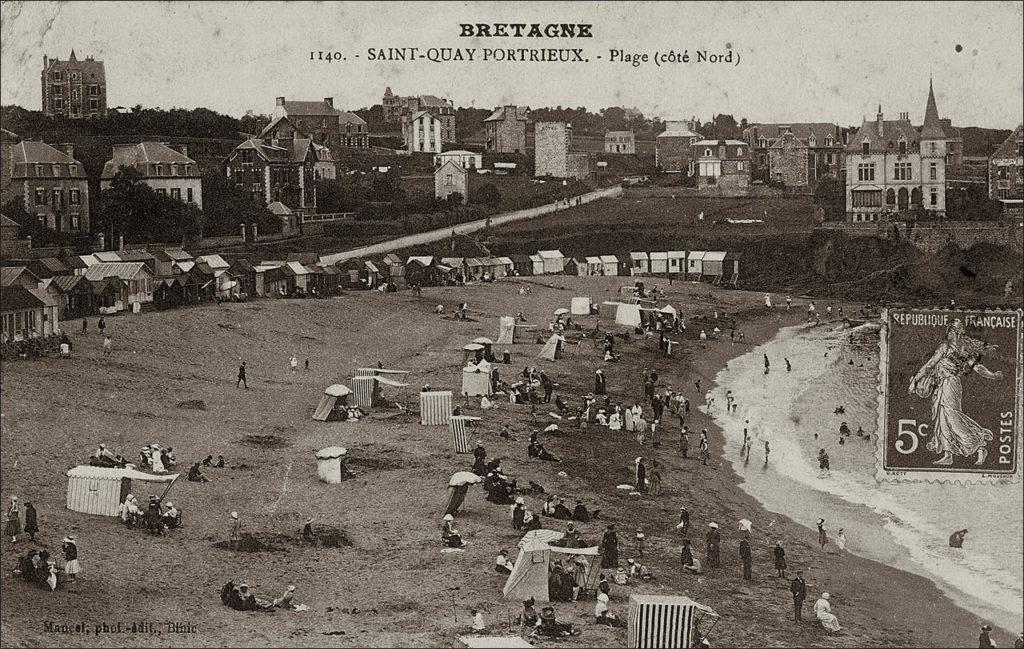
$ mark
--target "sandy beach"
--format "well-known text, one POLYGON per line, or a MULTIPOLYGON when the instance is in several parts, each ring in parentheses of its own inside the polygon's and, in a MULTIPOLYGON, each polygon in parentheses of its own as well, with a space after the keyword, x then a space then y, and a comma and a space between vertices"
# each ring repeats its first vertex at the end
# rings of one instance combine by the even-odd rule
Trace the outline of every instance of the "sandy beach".
MULTIPOLYGON (((448 476, 472 465, 472 456, 454 454, 447 429, 421 427, 414 415, 378 410, 358 423, 319 423, 309 418, 326 384, 347 382, 355 368, 376 363, 411 371, 410 400, 421 384, 457 389, 463 344, 480 335, 496 337, 499 316, 522 311, 529 321, 543 325, 576 294, 608 300, 627 279, 553 277, 531 282, 533 295, 518 295, 516 282, 399 294, 355 293, 333 300, 267 301, 110 318, 115 353, 104 358, 97 335, 73 333, 74 358, 4 364, 2 380, 3 501, 15 494, 40 510, 41 543, 53 551, 66 533, 78 536, 84 575, 71 589, 47 594, 10 575, 29 542, 2 545, 3 636, 9 646, 94 646, 96 635, 47 631, 45 624, 96 624, 151 622, 153 632, 109 634, 101 639, 113 646, 216 646, 280 642, 286 646, 455 646, 470 626, 469 607, 482 608, 490 631, 501 635, 522 604, 501 599, 502 578, 491 569, 498 548, 514 549, 520 536, 509 524, 507 508, 485 502, 481 489, 473 487, 457 523, 469 544, 464 553, 442 554, 438 528, 448 476), (66 470, 86 459, 100 441, 130 457, 149 442, 174 447, 181 471, 207 455, 224 454, 229 468, 207 470, 211 484, 177 482, 168 496, 185 514, 185 527, 160 538, 125 528, 114 520, 65 510, 66 470), (291 583, 308 612, 241 613, 222 606, 217 593, 227 579, 246 580, 261 596, 276 597, 291 583), (336 486, 317 481, 313 452, 335 443, 351 449, 356 477, 336 486), (231 511, 237 510, 259 553, 224 550, 231 511), (337 532, 341 547, 311 547, 298 541, 303 521, 312 515, 320 533, 337 532), (471 322, 434 315, 438 303, 449 312, 459 302, 469 302, 471 322), (234 375, 240 359, 248 360, 251 390, 236 389, 234 375), (196 632, 168 633, 168 622, 189 622, 196 632), (298 373, 287 368, 293 353, 301 360, 298 373)), ((648 539, 643 561, 655 571, 656 581, 612 587, 611 611, 625 617, 630 592, 682 593, 714 608, 722 618, 710 636, 713 646, 973 646, 983 620, 956 605, 928 579, 852 554, 822 554, 807 526, 767 510, 737 484, 739 479, 722 453, 727 443, 719 426, 695 410, 687 422, 692 430, 710 429, 712 458, 707 467, 679 456, 677 422, 669 422, 660 449, 640 448, 632 437, 593 426, 585 432, 563 423, 564 433, 542 439, 561 464, 526 458, 528 436, 553 421, 542 411, 504 403, 472 433, 521 485, 533 479, 550 492, 601 510, 601 521, 582 526, 584 538, 596 545, 607 521, 618 527, 622 560, 631 555, 631 531, 642 525, 648 539), (794 624, 788 582, 774 576, 769 548, 754 545, 754 581, 742 581, 736 522, 743 517, 785 541, 790 574, 803 568, 810 592, 802 626, 794 624), (723 528, 722 567, 696 577, 679 573, 678 506, 690 509, 693 544, 703 560, 703 534, 712 520, 723 528), (631 480, 633 457, 658 458, 663 475, 662 494, 637 501, 619 497, 614 486, 631 480), (830 637, 812 619, 811 603, 827 589, 844 632, 830 637), (514 429, 515 441, 497 436, 506 422, 514 429)), ((759 294, 667 282, 668 296, 690 327, 673 359, 658 357, 656 341, 621 343, 622 362, 605 366, 612 400, 640 400, 642 368, 657 369, 661 385, 683 390, 695 406, 703 400, 692 384, 700 376, 705 391, 730 360, 771 339, 794 319, 765 314, 759 294), (745 342, 712 341, 704 348, 695 339, 701 321, 715 313, 735 315, 745 342)), ((570 405, 591 389, 601 350, 588 341, 555 363, 537 360, 538 344, 511 345, 513 364, 499 369, 505 379, 534 364, 549 372, 570 405)), ((625 630, 593 625, 593 601, 555 604, 559 619, 583 626, 583 634, 559 646, 625 646, 625 630)), ((1013 644, 1004 633, 995 633, 997 645, 1013 644)), ((538 511, 542 500, 528 496, 528 507, 538 511)), ((545 527, 564 530, 564 523, 550 520, 545 527)), ((473 402, 467 413, 482 414, 473 402)))

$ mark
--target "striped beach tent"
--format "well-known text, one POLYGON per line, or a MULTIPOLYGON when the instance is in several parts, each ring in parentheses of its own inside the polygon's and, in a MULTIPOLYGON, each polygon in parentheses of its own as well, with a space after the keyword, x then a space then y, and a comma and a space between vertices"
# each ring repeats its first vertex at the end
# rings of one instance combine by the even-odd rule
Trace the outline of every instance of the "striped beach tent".
POLYGON ((353 400, 355 405, 361 408, 371 408, 376 404, 378 391, 377 378, 373 376, 358 376, 353 378, 352 382, 353 400))
POLYGON ((173 482, 178 478, 178 474, 154 475, 128 468, 112 468, 81 465, 70 469, 67 473, 68 480, 66 505, 69 510, 97 515, 116 516, 118 512, 118 507, 133 490, 134 481, 137 494, 147 490, 154 493, 159 488, 163 488, 165 494, 173 482))
MULTIPOLYGON (((683 596, 632 594, 630 598, 628 616, 628 644, 629 648, 685 649, 693 646, 695 625, 707 616, 718 618, 717 614, 710 608, 683 596)), ((710 629, 702 628, 701 633, 707 634, 710 629)))
POLYGON ((466 430, 468 425, 472 422, 481 420, 480 417, 458 415, 449 417, 449 430, 452 436, 453 446, 456 453, 467 454, 471 452, 466 430))
POLYGON ((425 392, 420 392, 420 402, 421 424, 425 426, 443 426, 447 425, 452 411, 452 399, 453 393, 450 391, 427 391, 425 392))

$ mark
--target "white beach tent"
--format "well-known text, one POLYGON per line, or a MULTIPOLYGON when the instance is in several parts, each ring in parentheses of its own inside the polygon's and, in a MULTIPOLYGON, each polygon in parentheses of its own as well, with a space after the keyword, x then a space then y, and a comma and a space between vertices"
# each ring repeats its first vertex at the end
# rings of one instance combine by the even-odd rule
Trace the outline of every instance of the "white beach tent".
POLYGON ((317 465, 318 476, 321 481, 330 484, 340 484, 346 472, 344 466, 349 454, 346 448, 337 446, 333 446, 322 449, 315 454, 317 465))
POLYGON ((331 413, 335 408, 339 401, 344 404, 351 391, 347 386, 340 384, 335 384, 326 388, 319 404, 313 414, 313 419, 319 421, 327 421, 331 413))
POLYGON ((602 264, 603 270, 602 274, 605 276, 618 276, 618 259, 613 255, 601 255, 600 258, 602 264))
POLYGON ((640 306, 636 304, 618 304, 616 311, 616 317, 615 321, 617 325, 632 327, 640 326, 641 322, 640 311, 640 306))
POLYGON ((663 274, 668 272, 668 252, 651 252, 649 255, 649 270, 651 274, 663 274))
MULTIPOLYGON (((159 475, 151 474, 128 468, 112 468, 83 465, 70 469, 67 473, 68 481, 66 505, 69 510, 91 514, 109 516, 117 516, 119 506, 127 495, 133 491, 132 482, 166 484, 168 489, 180 474, 159 475)), ((145 491, 146 487, 138 487, 134 491, 145 491)))
POLYGON ((538 355, 538 357, 551 361, 555 361, 557 352, 559 345, 565 343, 565 338, 558 334, 552 334, 538 355))
POLYGON ((512 344, 514 340, 515 318, 511 316, 501 316, 499 319, 499 333, 497 339, 497 344, 512 344))
MULTIPOLYGON (((520 551, 512 572, 507 579, 503 591, 504 598, 516 601, 522 601, 533 597, 536 601, 545 602, 550 600, 548 585, 550 558, 551 553, 597 557, 599 553, 598 547, 580 548, 565 548, 549 545, 564 537, 563 533, 552 530, 538 529, 527 533, 519 543, 520 551)), ((596 573, 595 567, 598 562, 593 559, 590 563, 591 571, 596 573)))
POLYGON ((670 305, 666 304, 666 305, 659 309, 658 310, 660 313, 672 315, 674 318, 677 314, 677 310, 670 305))
POLYGON ((571 301, 570 309, 571 315, 589 315, 592 302, 591 297, 573 297, 571 301))
POLYGON ((491 364, 485 360, 476 365, 468 365, 463 368, 462 373, 462 389, 461 394, 465 396, 482 396, 492 394, 490 376, 492 368, 491 364))

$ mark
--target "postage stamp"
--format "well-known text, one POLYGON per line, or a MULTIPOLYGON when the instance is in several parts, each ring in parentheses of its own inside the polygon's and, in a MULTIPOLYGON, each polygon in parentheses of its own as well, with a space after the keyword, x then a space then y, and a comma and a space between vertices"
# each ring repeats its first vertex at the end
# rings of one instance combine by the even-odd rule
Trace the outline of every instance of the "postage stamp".
POLYGON ((969 310, 894 308, 884 312, 881 339, 876 479, 880 481, 903 481, 991 482, 1020 480, 1022 384, 1022 312, 969 310))

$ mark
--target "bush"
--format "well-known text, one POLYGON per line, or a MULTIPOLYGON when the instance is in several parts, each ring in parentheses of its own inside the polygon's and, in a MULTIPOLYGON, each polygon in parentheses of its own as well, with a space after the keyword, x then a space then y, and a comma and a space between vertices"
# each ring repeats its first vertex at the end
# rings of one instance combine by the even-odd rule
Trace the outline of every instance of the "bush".
POLYGON ((484 205, 491 208, 497 208, 501 201, 501 194, 497 187, 491 183, 487 183, 480 186, 476 191, 471 194, 471 202, 484 205))

